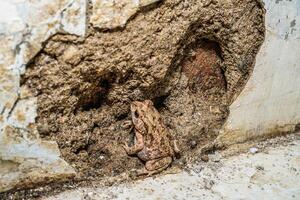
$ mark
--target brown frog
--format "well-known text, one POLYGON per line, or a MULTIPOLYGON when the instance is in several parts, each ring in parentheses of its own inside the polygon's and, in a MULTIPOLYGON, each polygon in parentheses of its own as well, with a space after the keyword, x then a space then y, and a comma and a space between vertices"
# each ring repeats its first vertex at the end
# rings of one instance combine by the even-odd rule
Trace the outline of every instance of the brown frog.
POLYGON ((135 101, 131 103, 131 108, 132 120, 135 133, 134 145, 130 148, 126 143, 123 146, 128 155, 137 155, 141 160, 146 161, 144 169, 138 171, 138 175, 152 175, 160 172, 166 169, 172 162, 174 158, 175 153, 180 153, 175 140, 171 143, 169 132, 163 123, 162 119, 158 111, 154 107, 152 101, 146 100, 142 102, 135 101))

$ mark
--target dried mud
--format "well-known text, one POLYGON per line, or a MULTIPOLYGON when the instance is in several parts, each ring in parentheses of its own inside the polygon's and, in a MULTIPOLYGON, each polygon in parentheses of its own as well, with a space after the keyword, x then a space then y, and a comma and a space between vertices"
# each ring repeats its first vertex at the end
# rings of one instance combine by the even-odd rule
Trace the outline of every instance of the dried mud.
POLYGON ((93 180, 105 176, 113 176, 144 166, 138 158, 127 156, 121 145, 122 141, 132 142, 133 136, 130 127, 126 127, 126 120, 130 120, 129 106, 131 101, 151 99, 161 114, 173 137, 178 139, 182 157, 176 162, 183 165, 196 157, 198 150, 215 139, 228 115, 228 107, 244 86, 252 71, 256 54, 264 38, 264 11, 262 3, 257 0, 208 1, 190 0, 166 0, 154 6, 142 10, 128 22, 125 28, 113 30, 101 30, 90 27, 86 38, 82 39, 69 35, 56 35, 48 41, 43 49, 28 67, 22 81, 38 98, 38 110, 37 127, 41 136, 46 139, 57 141, 63 158, 79 172, 75 180, 93 180))

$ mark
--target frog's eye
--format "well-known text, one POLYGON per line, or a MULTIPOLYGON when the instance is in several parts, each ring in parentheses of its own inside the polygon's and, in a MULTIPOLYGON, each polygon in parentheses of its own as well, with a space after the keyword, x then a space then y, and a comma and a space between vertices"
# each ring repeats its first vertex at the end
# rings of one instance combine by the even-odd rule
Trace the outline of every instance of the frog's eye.
POLYGON ((134 111, 134 117, 137 118, 139 117, 139 115, 137 111, 134 111))

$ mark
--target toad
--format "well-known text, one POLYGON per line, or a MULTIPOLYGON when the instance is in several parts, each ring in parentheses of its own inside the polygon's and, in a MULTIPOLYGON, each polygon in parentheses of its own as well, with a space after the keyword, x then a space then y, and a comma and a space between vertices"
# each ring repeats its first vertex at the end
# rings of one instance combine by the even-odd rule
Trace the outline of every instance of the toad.
POLYGON ((142 102, 135 101, 131 103, 131 109, 132 121, 135 134, 134 141, 134 145, 130 147, 126 144, 122 145, 128 155, 137 155, 141 160, 145 162, 145 167, 138 171, 138 175, 146 175, 150 176, 158 173, 169 167, 175 157, 175 153, 180 153, 175 140, 171 142, 170 136, 168 130, 164 124, 160 115, 153 105, 152 101, 146 100, 142 102))

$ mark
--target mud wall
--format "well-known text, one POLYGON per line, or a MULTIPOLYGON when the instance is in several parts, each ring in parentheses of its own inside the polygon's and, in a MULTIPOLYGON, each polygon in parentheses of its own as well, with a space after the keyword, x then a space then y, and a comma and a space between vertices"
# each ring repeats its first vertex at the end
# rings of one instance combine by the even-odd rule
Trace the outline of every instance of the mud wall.
POLYGON ((75 176, 75 170, 66 162, 60 156, 60 151, 56 142, 48 140, 41 139, 38 131, 35 125, 35 120, 37 116, 37 98, 29 91, 27 87, 21 84, 21 76, 24 74, 26 67, 43 47, 45 42, 52 36, 58 33, 72 35, 80 39, 84 39, 87 27, 87 19, 96 27, 102 29, 123 27, 128 19, 137 12, 139 8, 155 2, 155 0, 127 1, 92 1, 93 10, 87 18, 88 3, 86 0, 28 1, 27 0, 15 1, 4 0, 0 2, 0 11, 1 15, 0 24, 0 39, 1 43, 0 47, 0 191, 5 191, 13 188, 24 187, 30 187, 32 184, 42 182, 44 183, 56 180, 63 180, 75 176))
MULTIPOLYGON (((72 167, 60 157, 59 148, 68 147, 63 150, 63 154, 69 153, 75 147, 76 158, 86 158, 89 152, 101 152, 94 158, 106 160, 106 152, 85 146, 86 136, 80 137, 77 143, 69 149, 68 145, 61 144, 57 147, 57 136, 51 136, 50 132, 57 133, 57 127, 44 126, 42 114, 38 118, 39 124, 35 124, 37 115, 39 90, 50 97, 54 94, 44 92, 47 85, 37 85, 38 90, 28 88, 44 82, 29 82, 39 76, 34 70, 50 67, 43 76, 51 78, 51 72, 59 76, 59 71, 52 71, 51 62, 60 62, 78 65, 82 60, 82 55, 97 60, 102 54, 94 55, 93 51, 81 53, 78 47, 84 45, 86 30, 86 19, 98 30, 105 32, 103 40, 98 45, 107 45, 107 49, 113 53, 112 61, 120 56, 109 48, 113 42, 105 31, 113 28, 116 39, 127 23, 140 9, 154 19, 160 15, 165 17, 162 22, 172 22, 171 14, 159 13, 151 14, 152 9, 158 6, 153 0, 135 1, 119 1, 115 4, 109 1, 91 1, 90 9, 86 1, 43 1, 38 4, 25 2, 17 3, 3 1, 0 6, 5 14, 0 24, 2 46, 0 60, 0 129, 0 192, 26 184, 64 179, 76 175, 75 170, 81 163, 72 162, 72 167), (42 53, 35 60, 31 59, 41 50, 43 42, 56 33, 68 33, 73 35, 59 35, 46 44, 42 53), (28 75, 21 81, 22 76, 29 61, 32 61, 28 75), (90 10, 86 17, 86 9, 90 10), (11 16, 10 21, 5 16, 11 16)), ((232 67, 226 74, 221 70, 208 70, 208 74, 213 75, 214 79, 208 81, 218 86, 208 89, 213 91, 217 88, 217 93, 201 95, 202 100, 208 98, 212 99, 212 105, 199 104, 200 110, 188 109, 186 113, 181 113, 185 104, 192 107, 192 103, 186 103, 185 99, 189 99, 189 91, 184 92, 185 97, 178 99, 176 95, 180 94, 182 88, 174 89, 170 96, 167 84, 164 91, 152 92, 157 90, 156 80, 163 80, 169 71, 166 66, 175 67, 169 63, 184 62, 186 77, 198 71, 192 69, 193 61, 163 57, 161 63, 148 71, 155 76, 149 75, 142 86, 151 96, 143 96, 138 91, 130 98, 150 98, 156 101, 156 107, 162 107, 160 111, 173 129, 179 132, 189 130, 187 136, 182 138, 182 148, 187 152, 197 146, 205 145, 200 140, 212 141, 218 134, 224 119, 230 113, 227 121, 217 140, 223 144, 229 144, 276 132, 292 131, 299 120, 299 91, 297 87, 299 68, 297 57, 299 34, 297 27, 299 4, 295 1, 266 1, 266 38, 257 58, 253 74, 242 93, 238 95, 240 90, 253 68, 252 56, 258 48, 261 37, 254 37, 249 46, 242 42, 254 52, 238 52, 243 56, 230 58, 230 51, 223 53, 227 42, 222 44, 223 37, 217 31, 222 20, 219 15, 219 22, 201 32, 196 36, 211 35, 195 46, 193 31, 188 29, 187 34, 175 33, 180 37, 185 36, 189 45, 178 48, 184 52, 189 48, 196 51, 196 61, 208 57, 210 62, 217 66, 219 62, 232 67), (195 116, 204 111, 214 113, 203 118, 195 116), (277 52, 277 44, 288 49, 283 53, 277 52), (183 108, 174 106, 174 99, 182 101, 183 108), (193 119, 200 124, 211 124, 207 127, 195 125, 193 119), (235 70, 235 65, 229 62, 238 63, 240 71, 235 70), (293 76, 295 84, 289 84, 291 80, 289 75, 293 76), (276 91, 267 97, 265 91, 276 91), (237 97, 227 112, 226 107, 237 97), (179 116, 179 121, 173 120, 171 116, 179 116), (281 125, 284 129, 277 129, 279 120, 281 125), (281 11, 288 13, 288 19, 281 11), (166 108, 174 108, 171 113, 166 108), (186 121, 179 126, 171 126, 186 121), (218 127, 212 131, 213 124, 218 127), (196 134, 203 131, 201 137, 196 134), (283 69, 282 65, 291 66, 283 69), (287 99, 290 103, 283 104, 287 99), (287 94, 295 96, 288 98, 287 94), (283 109, 286 115, 281 115, 283 109), (266 106, 258 107, 257 104, 266 106), (212 122, 206 120, 212 118, 212 122), (295 50, 290 52, 291 47, 295 50), (281 73, 281 69, 286 73, 281 73)), ((87 91, 81 99, 75 99, 76 104, 72 104, 73 98, 67 98, 69 109, 74 105, 80 105, 81 120, 90 118, 84 115, 85 110, 92 110, 98 121, 104 117, 93 110, 99 110, 98 97, 94 98, 96 93, 104 94, 108 86, 116 80, 107 78, 112 75, 109 71, 98 74, 98 78, 104 77, 105 81, 98 84, 105 89, 100 90, 92 85, 84 84, 80 91, 87 91)), ((199 4, 195 3, 195 11, 177 14, 184 19, 184 15, 191 17, 190 21, 178 23, 183 27, 197 20, 196 9, 213 5, 214 10, 218 10, 211 1, 204 1, 199 4)), ((174 46, 163 40, 160 44, 167 44, 162 49, 170 49, 156 53, 171 55, 177 52, 177 37, 169 40, 174 46)), ((200 81, 196 79, 188 83, 185 78, 177 79, 174 73, 169 80, 175 78, 181 87, 186 84, 193 91, 200 81)), ((138 32, 129 32, 135 29, 135 22, 129 25, 128 34, 140 37, 138 32)), ((126 108, 124 112, 116 113, 116 118, 122 120, 128 117, 126 108)), ((111 122, 105 120, 91 125, 97 131, 99 124, 111 122)), ((142 64, 147 66, 158 62, 154 58, 142 64)), ((92 72, 84 71, 80 73, 88 77, 90 72, 95 73, 93 66, 89 66, 92 72)), ((149 52, 142 52, 141 56, 135 55, 138 62, 149 52)), ((117 90, 107 96, 112 99, 119 95, 117 90)), ((143 15, 136 18, 141 22, 147 22, 143 15)), ((209 22, 210 18, 200 15, 200 19, 209 22)), ((178 3, 182 9, 188 9, 188 5, 178 3)), ((63 132, 72 134, 72 129, 67 128, 63 132)), ((107 127, 108 133, 116 130, 112 127, 107 127)), ((82 126, 90 126, 88 122, 77 125, 82 126)), ((174 23, 173 30, 181 29, 174 23)), ((129 138, 126 131, 121 137, 129 138)), ((230 16, 229 8, 224 20, 230 16)), ((228 1, 227 8, 235 2, 228 1)), ((254 31, 251 35, 258 34, 259 29, 254 31)), ((68 66, 62 65, 65 70, 70 70, 68 66)), ((128 79, 128 72, 122 77, 128 79)), ((110 109, 110 103, 103 107, 110 109)), ((231 40, 232 47, 238 49, 231 40)), ((136 161, 130 161, 134 165, 138 165, 136 161)), ((120 159, 123 164, 129 161, 120 159)), ((135 87, 133 82, 127 86, 135 87)), ((159 33, 162 27, 156 27, 159 33)), ((46 84, 52 81, 46 78, 46 84)), ((43 111, 46 117, 47 107, 43 111)), ((98 53, 106 53, 98 49, 98 53)), ((70 153, 69 160, 73 162, 70 153)), ((235 12, 242 11, 242 7, 235 12)), ((199 27, 199 23, 192 27, 199 27)), ((118 69, 123 67, 122 62, 118 69)))

